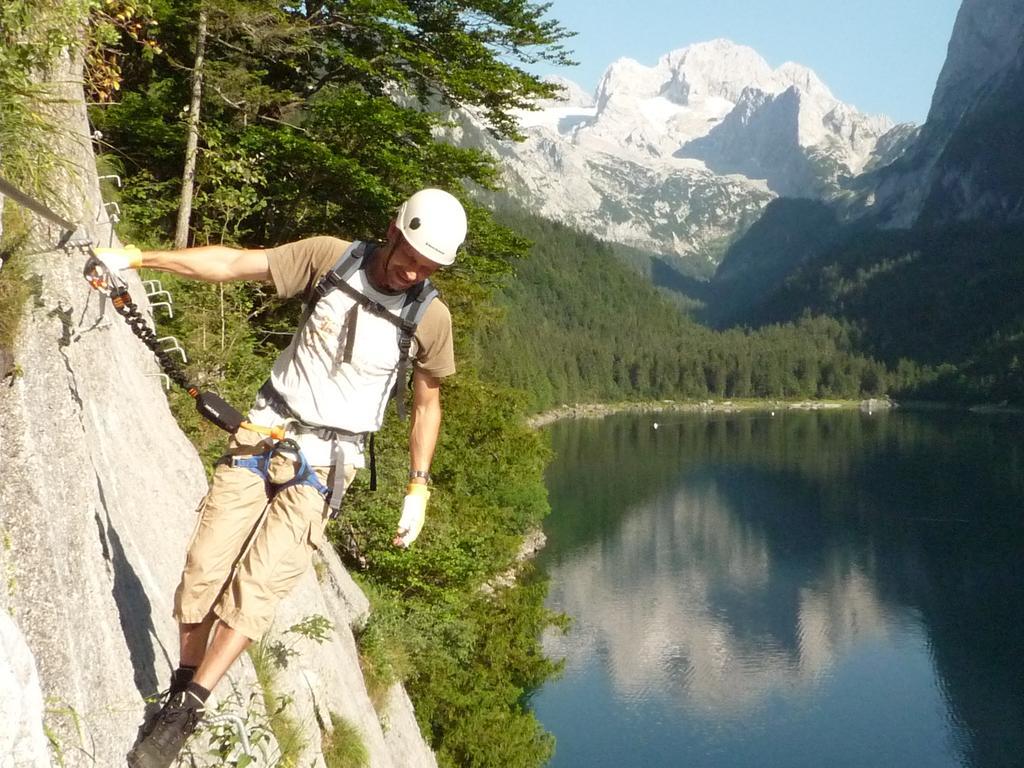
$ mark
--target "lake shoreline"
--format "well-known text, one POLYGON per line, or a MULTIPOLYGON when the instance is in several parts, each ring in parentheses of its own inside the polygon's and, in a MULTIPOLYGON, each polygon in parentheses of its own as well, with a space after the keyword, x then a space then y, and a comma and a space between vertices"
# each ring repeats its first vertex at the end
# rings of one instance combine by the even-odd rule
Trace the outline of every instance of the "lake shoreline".
MULTIPOLYGON (((1024 415, 1024 408, 992 403, 970 404, 935 401, 894 401, 884 396, 860 400, 815 400, 735 399, 692 401, 648 401, 605 403, 580 403, 559 406, 526 418, 526 425, 532 429, 539 429, 566 419, 597 419, 624 413, 722 413, 790 411, 841 411, 858 410, 868 413, 897 409, 912 411, 957 411, 993 415, 1024 415)), ((546 539, 542 527, 538 526, 525 534, 521 549, 508 572, 496 578, 489 587, 506 586, 515 580, 517 572, 524 562, 531 560, 545 547, 546 539)))
POLYGON ((728 413, 786 410, 861 410, 869 413, 897 408, 910 411, 959 411, 982 415, 1024 415, 1024 407, 1008 405, 1004 403, 961 403, 949 401, 923 401, 917 400, 897 401, 884 397, 859 400, 818 400, 734 399, 691 401, 648 401, 605 403, 580 403, 558 406, 528 417, 525 424, 532 429, 542 428, 560 420, 582 418, 603 418, 607 416, 625 413, 728 413))
POLYGON ((748 411, 800 410, 861 410, 869 412, 890 409, 903 406, 886 397, 861 400, 772 400, 734 399, 691 401, 649 401, 606 403, 581 403, 558 406, 527 418, 526 423, 530 428, 537 429, 564 419, 599 418, 624 413, 734 413, 748 411))

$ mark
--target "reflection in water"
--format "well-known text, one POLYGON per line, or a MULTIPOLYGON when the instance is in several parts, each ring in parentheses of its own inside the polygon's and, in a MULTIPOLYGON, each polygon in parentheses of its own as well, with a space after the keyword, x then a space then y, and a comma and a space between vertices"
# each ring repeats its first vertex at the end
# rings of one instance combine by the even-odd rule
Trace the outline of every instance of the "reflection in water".
POLYGON ((754 527, 739 521, 713 485, 699 490, 684 489, 629 511, 616 538, 559 567, 551 585, 551 601, 563 611, 580 619, 572 635, 553 633, 545 639, 545 649, 552 657, 565 658, 569 674, 599 655, 605 657, 616 694, 626 699, 648 696, 653 689, 670 689, 681 705, 709 715, 736 714, 758 703, 774 689, 812 686, 830 669, 838 651, 851 646, 862 633, 884 636, 891 621, 863 570, 837 559, 811 584, 794 583, 772 560, 765 540, 754 527), (773 627, 768 615, 784 591, 796 614, 794 624, 773 627))
POLYGON ((553 765, 934 765, 1005 766, 1021 764, 1024 694, 1020 609, 1024 607, 1024 589, 1016 564, 1024 540, 1020 511, 1024 498, 1015 425, 969 418, 892 415, 869 419, 859 414, 792 414, 776 419, 753 416, 682 417, 654 432, 645 419, 635 417, 558 425, 551 431, 558 457, 549 479, 553 510, 542 565, 551 576, 549 605, 574 617, 573 630, 544 638, 548 654, 566 659, 566 675, 534 696, 534 708, 560 741, 553 765), (627 730, 631 711, 645 713, 636 733, 627 730), (664 726, 650 733, 651 716, 664 726))

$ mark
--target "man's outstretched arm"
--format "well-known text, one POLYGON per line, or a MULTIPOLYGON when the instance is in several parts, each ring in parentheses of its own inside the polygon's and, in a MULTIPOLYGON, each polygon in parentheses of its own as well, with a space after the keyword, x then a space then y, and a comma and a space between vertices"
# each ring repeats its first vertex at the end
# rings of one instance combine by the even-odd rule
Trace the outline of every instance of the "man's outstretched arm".
POLYGON ((264 251, 256 249, 239 249, 218 245, 213 245, 174 250, 154 250, 141 252, 140 266, 173 273, 182 277, 209 282, 223 282, 239 280, 251 280, 270 281, 271 277, 268 260, 264 251))
POLYGON ((131 245, 121 248, 96 248, 97 257, 114 272, 130 268, 144 267, 172 273, 186 278, 216 283, 240 280, 271 281, 271 275, 266 252, 258 249, 240 249, 219 245, 213 245, 173 250, 155 250, 141 251, 131 245))

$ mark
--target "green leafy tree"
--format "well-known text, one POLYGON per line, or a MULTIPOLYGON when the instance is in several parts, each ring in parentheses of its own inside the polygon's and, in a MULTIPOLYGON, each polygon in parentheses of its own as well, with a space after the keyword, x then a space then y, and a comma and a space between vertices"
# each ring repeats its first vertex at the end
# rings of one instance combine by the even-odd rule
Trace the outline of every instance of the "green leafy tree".
MULTIPOLYGON (((122 101, 94 111, 94 119, 114 146, 130 187, 143 171, 159 183, 179 179, 183 165, 191 64, 200 8, 208 15, 205 73, 196 182, 197 198, 194 238, 204 242, 230 230, 238 242, 269 243, 314 231, 364 237, 380 233, 389 213, 410 191, 428 184, 458 190, 464 181, 491 186, 495 172, 489 157, 439 141, 437 132, 449 124, 446 109, 471 109, 498 135, 515 136, 514 109, 527 107, 533 99, 552 96, 556 89, 516 65, 543 60, 561 64, 570 62, 561 44, 568 35, 557 22, 544 18, 548 6, 518 0, 495 2, 325 2, 305 3, 166 0, 153 6, 161 31, 161 57, 144 48, 123 59, 122 101), (235 182, 276 203, 272 210, 253 209, 225 226, 223 211, 205 208, 199 199, 208 185, 222 191, 235 182), (220 154, 229 151, 258 166, 264 183, 236 181, 220 154)), ((176 193, 173 182, 164 192, 176 193)))

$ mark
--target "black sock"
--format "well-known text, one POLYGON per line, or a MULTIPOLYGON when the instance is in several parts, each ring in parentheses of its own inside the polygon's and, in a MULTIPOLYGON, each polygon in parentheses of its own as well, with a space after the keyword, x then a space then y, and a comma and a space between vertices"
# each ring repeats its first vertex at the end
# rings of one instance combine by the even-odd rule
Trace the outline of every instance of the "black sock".
POLYGON ((185 691, 191 682, 197 667, 184 665, 180 665, 177 669, 172 672, 170 686, 172 696, 178 693, 185 691))
POLYGON ((192 697, 196 700, 198 706, 204 705, 211 692, 207 689, 199 685, 194 682, 190 682, 185 690, 192 697))

